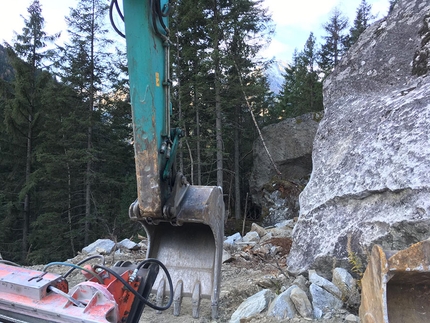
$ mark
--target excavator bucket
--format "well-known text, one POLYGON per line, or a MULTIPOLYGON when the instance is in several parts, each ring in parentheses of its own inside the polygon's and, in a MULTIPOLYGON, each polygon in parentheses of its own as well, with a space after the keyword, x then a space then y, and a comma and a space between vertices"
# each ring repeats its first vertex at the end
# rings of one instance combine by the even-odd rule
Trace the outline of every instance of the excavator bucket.
MULTIPOLYGON (((155 258, 165 264, 172 278, 174 289, 174 314, 179 315, 182 296, 191 296, 193 303, 193 316, 198 317, 201 298, 210 298, 212 302, 212 316, 217 318, 221 270, 224 221, 224 202, 221 188, 212 186, 194 186, 189 184, 183 175, 175 171, 174 162, 180 139, 186 134, 180 129, 171 127, 172 104, 170 98, 170 89, 173 83, 170 76, 170 31, 168 23, 169 13, 173 2, 169 0, 123 0, 123 7, 130 87, 130 97, 132 112, 137 185, 137 200, 130 208, 130 217, 144 225, 149 239, 148 258, 155 258)), ((160 302, 169 288, 164 275, 160 273, 154 285, 160 302)), ((117 3, 112 2, 111 8, 117 3)))
MULTIPOLYGON (((174 289, 173 312, 176 316, 180 315, 182 300, 183 296, 192 298, 192 314, 194 318, 198 318, 200 313, 200 302, 202 298, 211 300, 212 318, 218 318, 218 304, 220 289, 222 256, 224 232, 224 205, 222 191, 219 187, 186 185, 186 191, 183 195, 179 204, 175 208, 175 223, 160 221, 151 222, 144 219, 138 219, 143 225, 148 235, 148 243, 147 258, 155 258, 163 262, 169 271, 173 284, 174 289)), ((165 295, 169 293, 167 279, 164 272, 160 272, 153 286, 153 293, 157 295, 157 303, 161 305, 165 295)), ((130 209, 137 208, 135 203, 130 209)))
POLYGON ((384 251, 379 245, 375 245, 372 250, 370 260, 362 280, 362 284, 361 305, 359 311, 360 318, 362 323, 403 323, 408 322, 421 323, 430 322, 430 240, 426 240, 415 244, 407 249, 399 251, 384 251))

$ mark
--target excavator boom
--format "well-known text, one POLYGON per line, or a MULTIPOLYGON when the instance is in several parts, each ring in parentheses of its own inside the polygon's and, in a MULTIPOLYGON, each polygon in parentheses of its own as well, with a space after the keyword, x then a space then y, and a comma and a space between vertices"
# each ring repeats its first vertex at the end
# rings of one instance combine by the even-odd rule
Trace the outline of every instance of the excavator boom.
MULTIPOLYGON (((213 318, 218 315, 218 306, 224 226, 224 202, 221 188, 214 186, 191 186, 180 172, 173 172, 173 165, 180 140, 184 131, 170 126, 171 109, 170 94, 171 81, 170 76, 170 31, 168 27, 168 18, 171 0, 123 0, 125 29, 133 123, 138 199, 130 208, 130 218, 142 223, 148 235, 149 243, 147 257, 161 260, 169 270, 175 287, 174 315, 179 315, 182 296, 191 296, 193 301, 193 316, 198 318, 200 298, 211 298, 213 318)), ((160 273, 153 288, 161 300, 165 292, 166 278, 160 273)))
POLYGON ((180 128, 171 128, 170 121, 171 108, 170 97, 170 34, 168 23, 171 0, 123 0, 123 12, 115 0, 111 0, 110 11, 111 21, 115 7, 124 21, 129 73, 137 183, 137 199, 130 207, 130 218, 141 223, 145 229, 148 237, 147 259, 136 265, 129 262, 119 262, 110 269, 103 264, 79 266, 97 256, 89 257, 79 264, 59 263, 81 270, 87 281, 78 284, 69 290, 66 278, 70 272, 60 276, 49 273, 45 270, 39 271, 13 266, 0 259, 0 322, 29 323, 55 322, 68 323, 135 323, 139 321, 145 304, 161 312, 174 304, 174 315, 180 315, 182 297, 192 297, 193 316, 198 318, 201 298, 210 298, 213 318, 218 317, 218 302, 220 289, 222 249, 224 232, 224 206, 222 190, 216 186, 192 186, 180 172, 175 172, 173 166, 180 139, 184 134, 180 128), (151 291, 157 295, 157 304, 152 304, 147 300, 151 291), (165 294, 169 294, 168 303, 164 304, 165 294))

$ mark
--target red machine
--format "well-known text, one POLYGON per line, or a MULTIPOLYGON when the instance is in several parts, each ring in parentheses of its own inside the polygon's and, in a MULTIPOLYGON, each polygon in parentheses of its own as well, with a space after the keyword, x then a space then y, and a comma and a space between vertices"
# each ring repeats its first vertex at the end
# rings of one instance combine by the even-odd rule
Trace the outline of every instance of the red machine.
POLYGON ((110 268, 100 265, 88 265, 84 267, 78 266, 95 257, 89 257, 77 265, 66 263, 53 263, 46 265, 43 271, 37 271, 0 263, 0 322, 11 323, 38 323, 45 322, 72 323, 134 323, 138 322, 145 305, 149 306, 158 310, 164 310, 170 307, 173 299, 173 289, 172 282, 165 266, 156 259, 148 259, 136 265, 129 262, 119 262, 110 268), (168 279, 170 290, 169 302, 164 306, 157 306, 150 303, 147 299, 159 271, 159 266, 163 269, 168 279), (69 291, 68 283, 66 278, 74 269, 80 269, 82 273, 88 280, 75 286, 69 291), (62 276, 46 272, 47 268, 54 265, 65 265, 74 267, 62 276))

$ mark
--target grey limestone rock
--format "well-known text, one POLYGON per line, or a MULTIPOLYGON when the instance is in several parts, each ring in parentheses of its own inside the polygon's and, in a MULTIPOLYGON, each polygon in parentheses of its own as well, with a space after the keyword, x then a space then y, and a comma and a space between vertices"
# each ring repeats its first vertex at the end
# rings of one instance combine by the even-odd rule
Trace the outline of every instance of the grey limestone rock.
POLYGON ((318 319, 334 310, 342 308, 343 302, 339 299, 324 289, 315 284, 310 284, 310 291, 312 299, 312 304, 314 311, 315 318, 318 319))
POLYGON ((303 318, 307 319, 311 319, 313 318, 313 314, 311 302, 309 300, 305 292, 300 288, 296 286, 296 287, 292 289, 290 296, 290 298, 294 304, 297 311, 303 318))
POLYGON ((317 285, 330 293, 340 299, 342 298, 342 293, 338 287, 328 280, 318 275, 315 270, 309 270, 309 282, 317 285))
POLYGON ((115 246, 115 242, 109 239, 99 239, 97 240, 86 247, 85 246, 82 250, 83 253, 92 255, 93 254, 110 254, 113 250, 115 246))
POLYGON ((430 221, 430 80, 428 76, 430 62, 430 33, 429 22, 430 2, 419 0, 399 0, 390 15, 368 27, 324 83, 324 116, 319 126, 313 146, 313 169, 310 181, 300 196, 300 216, 293 234, 294 242, 287 262, 289 272, 300 273, 310 269, 317 269, 325 276, 329 276, 335 261, 337 266, 347 267, 348 248, 366 262, 366 253, 374 243, 381 244, 384 249, 398 250, 406 248, 412 244, 428 238, 430 221))
POLYGON ((274 295, 272 291, 268 289, 264 289, 256 294, 252 295, 243 302, 231 316, 230 323, 240 323, 240 320, 251 317, 265 310, 268 306, 271 300, 273 299, 274 295))
POLYGON ((346 299, 356 287, 356 281, 352 276, 346 269, 340 268, 336 268, 333 270, 333 274, 332 283, 340 290, 342 295, 342 299, 346 299))
POLYGON ((291 195, 287 200, 278 196, 276 185, 273 181, 274 177, 281 181, 300 180, 309 176, 312 169, 312 147, 319 121, 322 117, 322 112, 320 113, 310 113, 299 117, 286 119, 278 123, 267 126, 261 129, 262 135, 264 139, 268 150, 282 175, 277 174, 269 158, 260 138, 256 139, 253 146, 254 163, 249 182, 253 202, 260 206, 265 206, 268 210, 271 209, 270 216, 274 219, 268 219, 267 225, 272 225, 278 221, 297 216, 298 204, 298 196, 300 188, 295 196, 291 195), (268 191, 262 188, 268 185, 273 187, 268 191))
POLYGON ((277 296, 270 305, 268 311, 268 316, 275 317, 279 319, 294 318, 297 312, 296 308, 293 302, 290 298, 291 291, 298 286, 292 285, 285 291, 277 296))
POLYGON ((132 241, 129 239, 124 239, 118 243, 117 246, 120 248, 124 248, 130 250, 136 250, 140 249, 140 246, 136 243, 132 241))

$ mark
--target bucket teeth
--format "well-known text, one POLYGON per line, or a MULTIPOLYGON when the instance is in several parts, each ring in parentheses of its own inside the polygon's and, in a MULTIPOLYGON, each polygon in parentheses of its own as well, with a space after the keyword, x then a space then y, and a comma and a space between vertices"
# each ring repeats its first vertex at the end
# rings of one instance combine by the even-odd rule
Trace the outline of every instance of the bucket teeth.
POLYGON ((218 318, 219 316, 219 307, 218 302, 212 302, 211 308, 212 312, 212 318, 218 318))
POLYGON ((182 296, 183 290, 183 281, 181 280, 179 280, 176 287, 174 294, 173 303, 173 312, 174 316, 179 316, 180 314, 182 301, 183 295, 182 296))
MULTIPOLYGON (((166 286, 165 278, 162 278, 159 283, 157 290, 156 299, 156 305, 160 307, 163 306, 163 303, 165 295, 165 284, 166 286)), ((162 311, 157 311, 157 313, 162 313, 162 311)))
POLYGON ((196 282, 194 286, 193 292, 192 295, 192 312, 193 318, 199 318, 200 310, 201 290, 200 286, 200 282, 196 282))
MULTIPOLYGON (((198 319, 200 312, 200 304, 202 298, 211 300, 212 319, 216 319, 218 315, 218 304, 220 288, 222 255, 224 231, 224 205, 221 187, 197 186, 190 185, 185 194, 179 201, 174 201, 169 204, 176 216, 174 223, 166 221, 146 221, 143 217, 139 219, 144 227, 148 238, 147 258, 155 258, 162 262, 167 269, 173 285, 172 305, 174 315, 180 315, 182 299, 184 297, 191 297, 192 303, 192 316, 198 319)), ((153 286, 153 291, 157 296, 157 302, 161 305, 165 295, 170 294, 170 287, 167 283, 167 275, 160 272, 153 286)))

